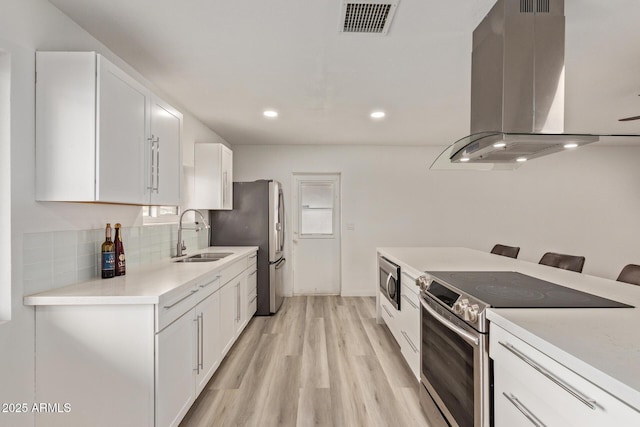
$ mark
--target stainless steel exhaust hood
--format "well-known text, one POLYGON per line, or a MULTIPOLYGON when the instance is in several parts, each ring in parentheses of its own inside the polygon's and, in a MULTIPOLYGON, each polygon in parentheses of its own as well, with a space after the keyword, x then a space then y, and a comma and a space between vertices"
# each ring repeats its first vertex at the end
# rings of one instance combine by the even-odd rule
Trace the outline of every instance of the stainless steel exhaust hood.
POLYGON ((477 164, 473 169, 513 169, 530 159, 591 143, 599 140, 598 135, 564 134, 564 89, 565 70, 564 66, 565 32, 564 0, 499 0, 473 32, 472 73, 471 88, 471 134, 448 147, 432 165, 432 169, 445 168, 449 169, 477 164))

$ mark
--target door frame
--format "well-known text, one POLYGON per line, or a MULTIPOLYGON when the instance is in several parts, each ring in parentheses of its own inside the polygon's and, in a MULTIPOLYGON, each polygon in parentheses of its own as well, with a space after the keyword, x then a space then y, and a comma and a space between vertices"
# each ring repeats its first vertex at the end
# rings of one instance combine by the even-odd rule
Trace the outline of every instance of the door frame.
POLYGON ((338 236, 338 246, 339 250, 338 263, 338 279, 339 291, 337 295, 342 295, 343 286, 342 267, 343 242, 342 237, 342 172, 292 172, 291 177, 291 193, 290 198, 291 214, 291 256, 292 260, 291 267, 291 283, 292 295, 304 295, 296 293, 295 273, 296 261, 296 241, 298 238, 298 232, 299 210, 296 201, 298 197, 298 190, 296 180, 299 177, 321 177, 325 176, 337 179, 337 184, 339 211, 336 217, 336 226, 339 231, 338 236))

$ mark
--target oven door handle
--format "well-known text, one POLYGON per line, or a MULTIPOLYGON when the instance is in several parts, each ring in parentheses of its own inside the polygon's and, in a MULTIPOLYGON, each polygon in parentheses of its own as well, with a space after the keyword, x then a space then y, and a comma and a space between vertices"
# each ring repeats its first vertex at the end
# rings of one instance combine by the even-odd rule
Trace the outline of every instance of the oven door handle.
POLYGON ((392 295, 389 289, 389 287, 390 281, 393 276, 393 274, 391 273, 389 273, 386 281, 386 285, 387 295, 391 296, 392 295))
POLYGON ((468 332, 456 325, 451 323, 449 320, 444 317, 431 307, 425 302, 421 301, 422 306, 437 320, 443 325, 463 338, 467 342, 475 346, 479 346, 479 338, 468 332))

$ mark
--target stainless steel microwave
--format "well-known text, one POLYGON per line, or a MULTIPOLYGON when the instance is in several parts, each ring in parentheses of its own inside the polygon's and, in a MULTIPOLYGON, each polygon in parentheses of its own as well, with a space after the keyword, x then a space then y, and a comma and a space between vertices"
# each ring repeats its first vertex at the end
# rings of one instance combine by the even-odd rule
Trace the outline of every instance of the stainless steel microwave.
POLYGON ((380 292, 390 301, 397 310, 400 310, 401 270, 400 266, 382 256, 378 256, 378 266, 379 272, 378 276, 380 292))

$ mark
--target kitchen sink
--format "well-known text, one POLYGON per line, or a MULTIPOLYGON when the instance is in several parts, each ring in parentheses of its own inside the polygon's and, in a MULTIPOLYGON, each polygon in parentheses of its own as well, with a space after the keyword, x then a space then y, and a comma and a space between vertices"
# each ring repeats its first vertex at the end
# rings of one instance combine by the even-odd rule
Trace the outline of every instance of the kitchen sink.
POLYGON ((212 262, 217 261, 226 257, 234 253, 213 253, 207 252, 204 253, 193 255, 186 258, 175 261, 180 263, 185 262, 185 263, 192 262, 212 262))

